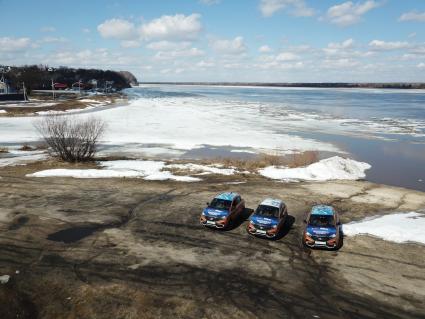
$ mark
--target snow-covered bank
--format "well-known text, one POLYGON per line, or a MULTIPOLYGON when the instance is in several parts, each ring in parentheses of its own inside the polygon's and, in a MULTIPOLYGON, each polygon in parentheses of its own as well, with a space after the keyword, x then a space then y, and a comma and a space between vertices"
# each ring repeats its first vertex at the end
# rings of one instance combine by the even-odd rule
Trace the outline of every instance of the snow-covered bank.
POLYGON ((148 180, 173 180, 185 182, 191 182, 198 181, 201 179, 188 176, 177 176, 168 171, 163 171, 165 164, 164 162, 156 161, 135 161, 124 160, 120 161, 100 162, 99 165, 105 168, 101 169, 50 169, 26 175, 29 177, 62 177, 85 178, 142 178, 148 180))
POLYGON ((182 164, 172 164, 168 165, 164 162, 160 161, 128 160, 119 160, 117 161, 103 161, 98 163, 103 169, 51 169, 41 171, 26 175, 29 177, 62 177, 85 178, 142 178, 146 180, 172 180, 184 182, 193 182, 200 181, 200 178, 186 175, 176 175, 171 172, 170 169, 186 171, 194 171, 199 175, 212 174, 231 175, 235 173, 235 169, 230 169, 220 168, 215 165, 182 164))
POLYGON ((388 241, 392 241, 398 243, 413 242, 425 244, 425 238, 424 234, 425 226, 425 213, 413 212, 407 213, 399 213, 381 216, 374 218, 368 218, 358 222, 354 222, 343 225, 343 229, 344 235, 350 236, 361 235, 370 235, 378 237, 388 241))
POLYGON ((346 159, 335 155, 334 157, 328 158, 304 167, 297 168, 293 168, 270 166, 260 170, 259 173, 264 176, 273 179, 287 181, 299 181, 303 180, 308 181, 346 180, 355 180, 365 178, 365 171, 371 168, 371 167, 368 163, 360 162, 350 159, 346 159))

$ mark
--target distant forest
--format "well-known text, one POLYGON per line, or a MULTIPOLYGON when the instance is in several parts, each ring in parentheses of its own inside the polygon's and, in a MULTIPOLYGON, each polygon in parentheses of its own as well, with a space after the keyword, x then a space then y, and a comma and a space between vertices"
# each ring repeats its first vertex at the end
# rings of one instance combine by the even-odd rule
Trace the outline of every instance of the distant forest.
POLYGON ((93 69, 71 68, 65 67, 53 68, 42 65, 28 65, 16 67, 0 67, 0 69, 3 69, 6 80, 11 88, 18 90, 22 88, 23 82, 28 91, 39 89, 52 89, 52 79, 54 83, 62 83, 71 88, 72 84, 80 81, 84 84, 86 88, 91 88, 91 81, 96 79, 98 88, 104 87, 107 81, 113 81, 112 87, 117 90, 121 90, 125 88, 129 88, 132 84, 137 84, 137 79, 129 71, 116 71, 93 69))
POLYGON ((404 82, 372 83, 342 83, 344 82, 338 83, 270 83, 242 82, 141 82, 141 84, 158 84, 181 85, 199 85, 222 86, 246 86, 269 87, 300 87, 323 88, 375 88, 398 89, 425 89, 425 83, 408 83, 404 82))

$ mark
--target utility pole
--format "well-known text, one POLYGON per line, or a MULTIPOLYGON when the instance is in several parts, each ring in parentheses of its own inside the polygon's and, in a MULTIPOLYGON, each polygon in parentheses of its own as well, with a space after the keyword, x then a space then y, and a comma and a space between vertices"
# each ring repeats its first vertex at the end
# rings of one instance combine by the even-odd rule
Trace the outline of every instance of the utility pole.
POLYGON ((53 78, 51 80, 51 84, 52 90, 53 100, 55 100, 55 88, 53 78))
POLYGON ((27 101, 28 101, 26 90, 25 84, 23 81, 23 88, 24 100, 27 101))

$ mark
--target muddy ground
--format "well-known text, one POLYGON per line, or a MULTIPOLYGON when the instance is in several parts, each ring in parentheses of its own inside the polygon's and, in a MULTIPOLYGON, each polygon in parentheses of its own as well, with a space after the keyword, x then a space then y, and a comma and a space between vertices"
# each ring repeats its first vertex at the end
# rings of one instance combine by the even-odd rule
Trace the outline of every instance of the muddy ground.
POLYGON ((304 214, 314 202, 333 204, 341 214, 343 223, 373 215, 425 208, 425 193, 363 182, 281 183, 250 176, 212 176, 200 183, 157 182, 134 179, 81 180, 68 178, 28 178, 24 175, 43 168, 43 163, 24 166, 2 168, 0 175, 0 275, 11 275, 9 282, 0 286, 0 318, 287 318, 425 318, 425 270, 424 246, 413 244, 397 244, 366 236, 346 237, 340 251, 305 250, 300 243, 304 214), (238 191, 247 200, 246 214, 230 231, 217 231, 204 228, 197 223, 201 209, 215 194, 224 191, 238 191), (286 200, 291 217, 278 240, 266 240, 250 236, 245 232, 246 219, 261 199, 270 196, 286 200), (228 184, 243 180, 245 184, 228 184))

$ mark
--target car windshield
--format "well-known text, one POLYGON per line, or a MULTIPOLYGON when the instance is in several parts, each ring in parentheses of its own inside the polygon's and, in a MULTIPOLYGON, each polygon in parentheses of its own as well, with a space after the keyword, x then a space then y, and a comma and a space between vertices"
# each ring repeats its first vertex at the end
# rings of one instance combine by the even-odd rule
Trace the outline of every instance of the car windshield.
POLYGON ((230 207, 232 202, 228 200, 218 199, 220 198, 214 198, 212 202, 210 203, 209 207, 211 208, 223 210, 229 210, 230 207))
POLYGON ((330 227, 334 226, 334 217, 330 215, 311 215, 309 223, 311 226, 322 227, 330 227))
POLYGON ((271 206, 261 205, 259 205, 257 209, 255 214, 258 215, 260 215, 266 217, 279 217, 279 208, 271 206))

